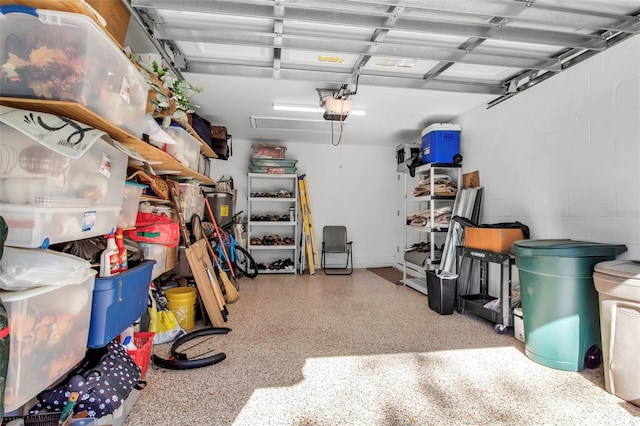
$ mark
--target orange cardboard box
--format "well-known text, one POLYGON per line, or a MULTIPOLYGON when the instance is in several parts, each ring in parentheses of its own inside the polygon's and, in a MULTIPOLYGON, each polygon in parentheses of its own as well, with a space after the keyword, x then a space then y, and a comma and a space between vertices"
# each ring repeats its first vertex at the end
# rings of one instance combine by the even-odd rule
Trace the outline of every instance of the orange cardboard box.
POLYGON ((465 227, 464 236, 464 247, 490 251, 499 253, 504 252, 509 252, 514 241, 525 239, 521 229, 513 228, 483 228, 465 227))

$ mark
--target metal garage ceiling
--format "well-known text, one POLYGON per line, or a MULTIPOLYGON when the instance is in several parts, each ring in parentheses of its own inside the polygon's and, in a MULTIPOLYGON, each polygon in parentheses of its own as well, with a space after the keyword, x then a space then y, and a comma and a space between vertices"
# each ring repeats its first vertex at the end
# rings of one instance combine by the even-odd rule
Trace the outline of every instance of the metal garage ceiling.
POLYGON ((234 1, 198 0, 130 0, 132 9, 178 72, 300 80, 339 85, 360 83, 366 85, 495 95, 498 102, 640 31, 640 0, 336 0, 254 0, 234 1))

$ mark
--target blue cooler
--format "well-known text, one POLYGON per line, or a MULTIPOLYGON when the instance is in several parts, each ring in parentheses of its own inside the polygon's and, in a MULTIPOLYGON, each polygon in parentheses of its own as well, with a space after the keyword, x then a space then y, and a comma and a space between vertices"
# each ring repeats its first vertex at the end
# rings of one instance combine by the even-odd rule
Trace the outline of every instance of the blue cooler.
POLYGON ((424 164, 433 163, 456 164, 461 162, 462 158, 460 155, 460 133, 461 129, 459 125, 444 123, 437 123, 431 125, 424 129, 421 135, 422 139, 422 159, 424 164))

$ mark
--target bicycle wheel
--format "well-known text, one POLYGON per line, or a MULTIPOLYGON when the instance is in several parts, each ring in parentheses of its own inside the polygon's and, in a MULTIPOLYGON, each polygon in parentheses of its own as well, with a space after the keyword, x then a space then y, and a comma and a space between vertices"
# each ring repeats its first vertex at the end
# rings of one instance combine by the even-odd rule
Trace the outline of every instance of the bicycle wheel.
POLYGON ((212 327, 191 332, 177 339, 171 346, 169 359, 164 359, 154 354, 150 357, 156 366, 168 369, 179 370, 198 368, 218 363, 226 358, 226 354, 222 352, 210 355, 216 351, 212 347, 211 338, 216 335, 229 333, 232 329, 225 327, 212 327))
POLYGON ((257 264, 253 258, 248 251, 239 245, 235 245, 234 249, 235 251, 235 256, 234 263, 236 268, 244 275, 250 278, 255 278, 258 274, 258 269, 257 264))

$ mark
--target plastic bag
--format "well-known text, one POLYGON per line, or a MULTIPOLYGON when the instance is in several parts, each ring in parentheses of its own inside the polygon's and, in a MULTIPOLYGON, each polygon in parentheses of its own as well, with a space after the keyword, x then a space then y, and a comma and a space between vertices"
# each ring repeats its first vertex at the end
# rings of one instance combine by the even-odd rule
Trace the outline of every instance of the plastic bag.
POLYGON ((75 285, 94 275, 91 265, 88 261, 71 255, 50 250, 16 248, 6 246, 0 264, 0 288, 7 290, 23 290, 43 286, 52 286, 75 285))
POLYGON ((155 332, 153 343, 158 344, 170 342, 186 334, 185 330, 183 330, 174 314, 166 308, 166 298, 158 293, 156 289, 150 289, 150 295, 151 305, 148 309, 149 317, 149 324, 148 331, 155 332))
POLYGON ((168 247, 174 247, 179 244, 180 236, 180 230, 178 222, 164 215, 158 215, 142 212, 138 212, 136 222, 136 228, 132 230, 126 230, 124 235, 137 242, 145 242, 165 245, 168 247))

